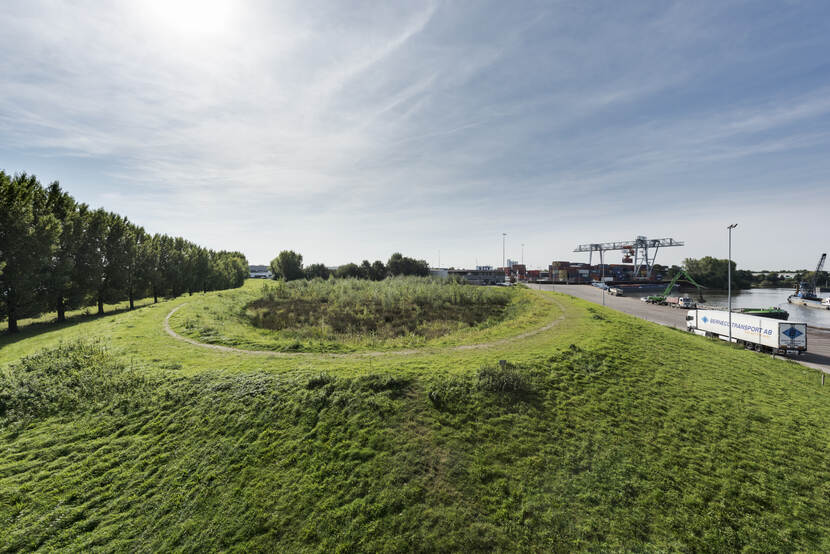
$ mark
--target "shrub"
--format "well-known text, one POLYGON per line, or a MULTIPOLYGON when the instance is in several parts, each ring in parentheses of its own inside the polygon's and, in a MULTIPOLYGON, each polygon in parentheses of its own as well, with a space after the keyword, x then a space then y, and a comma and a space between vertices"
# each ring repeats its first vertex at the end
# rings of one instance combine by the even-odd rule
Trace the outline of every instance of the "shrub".
POLYGON ((318 388, 325 386, 334 381, 334 378, 329 375, 325 373, 321 373, 321 374, 311 377, 306 384, 306 388, 310 390, 318 388))
POLYGON ((586 351, 571 343, 568 348, 561 351, 552 356, 548 359, 551 363, 566 369, 569 373, 576 374, 593 374, 608 368, 608 355, 602 352, 592 351, 586 351))
POLYGON ((428 393, 428 398, 435 408, 443 411, 456 412, 460 410, 468 404, 471 388, 471 384, 469 379, 457 376, 450 376, 435 383, 430 389, 428 393))
POLYGON ((371 374, 357 379, 356 381, 361 388, 368 390, 374 393, 388 391, 393 398, 401 396, 411 384, 411 379, 397 376, 376 374, 371 374))
POLYGON ((484 366, 479 369, 477 376, 477 385, 480 390, 491 392, 503 392, 514 393, 529 392, 532 388, 528 378, 520 372, 518 368, 507 363, 504 367, 498 366, 484 366))
POLYGON ((22 359, 0 374, 0 417, 10 421, 23 420, 81 409, 97 409, 103 404, 124 405, 124 400, 130 400, 136 391, 147 387, 150 379, 118 363, 100 343, 78 341, 63 344, 22 359))

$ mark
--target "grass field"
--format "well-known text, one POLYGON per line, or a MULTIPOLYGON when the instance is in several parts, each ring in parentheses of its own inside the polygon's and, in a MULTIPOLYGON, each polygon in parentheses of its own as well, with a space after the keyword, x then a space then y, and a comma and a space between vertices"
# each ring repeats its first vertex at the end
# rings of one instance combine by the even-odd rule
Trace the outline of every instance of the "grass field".
POLYGON ((493 333, 483 347, 453 335, 410 352, 309 353, 258 355, 214 351, 176 340, 162 331, 165 315, 185 302, 190 309, 239 301, 257 292, 253 283, 240 290, 189 297, 49 330, 42 326, 22 339, 0 338, 0 552, 41 549, 89 550, 384 551, 830 551, 830 428, 830 396, 813 370, 649 323, 562 295, 521 291, 532 306, 504 329, 497 325, 478 332, 493 333), (563 318, 544 332, 523 336, 529 325, 563 318))

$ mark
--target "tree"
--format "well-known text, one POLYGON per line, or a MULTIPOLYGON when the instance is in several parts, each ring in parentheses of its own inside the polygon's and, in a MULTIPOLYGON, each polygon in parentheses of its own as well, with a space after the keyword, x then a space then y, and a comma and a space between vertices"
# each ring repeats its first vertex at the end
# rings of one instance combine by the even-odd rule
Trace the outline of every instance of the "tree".
POLYGON ((191 256, 190 271, 191 275, 190 284, 190 295, 196 290, 200 290, 204 293, 207 292, 207 284, 210 272, 210 252, 206 249, 195 245, 191 251, 191 256))
POLYGON ((104 254, 103 277, 98 292, 97 302, 98 306, 98 314, 104 314, 104 301, 115 301, 123 297, 128 286, 129 278, 128 274, 130 262, 129 257, 129 247, 127 243, 129 239, 128 221, 117 214, 107 213, 107 232, 104 241, 104 254))
POLYGON ((84 204, 79 204, 55 182, 44 188, 35 177, 24 174, 12 176, 0 170, 0 318, 9 319, 8 332, 17 332, 20 317, 39 315, 45 310, 56 310, 59 321, 65 321, 68 308, 96 303, 101 314, 105 301, 128 298, 132 310, 136 296, 151 288, 156 302, 159 294, 180 294, 185 291, 206 290, 210 286, 225 288, 241 286, 248 274, 247 259, 239 252, 211 252, 183 239, 158 235, 151 237, 124 217, 100 209, 92 211, 84 204))
POLYGON ((146 282, 143 278, 142 265, 142 250, 144 243, 149 238, 143 228, 133 225, 129 225, 126 232, 124 241, 125 249, 125 258, 127 263, 126 272, 126 286, 129 303, 129 309, 133 311, 135 298, 138 291, 142 290, 146 282))
POLYGON ((81 213, 82 239, 78 247, 76 255, 76 262, 73 273, 73 280, 81 295, 87 300, 95 301, 103 294, 105 263, 107 227, 109 221, 108 214, 101 209, 81 213))
POLYGON ((281 278, 286 281, 296 280, 304 277, 302 259, 302 255, 293 251, 283 250, 278 256, 271 261, 270 266, 275 279, 281 278))
POLYGON ((234 251, 232 252, 222 252, 229 260, 232 272, 231 275, 231 280, 224 288, 241 287, 249 275, 249 264, 245 255, 240 252, 234 251))
POLYGON ((74 279, 77 253, 83 237, 83 225, 81 219, 81 214, 75 201, 69 194, 61 190, 58 182, 53 182, 46 190, 47 209, 55 217, 59 224, 60 231, 56 249, 51 257, 44 284, 49 306, 56 310, 58 323, 66 321, 66 311, 69 306, 82 303, 83 292, 75 283, 74 279))
POLYGON ((374 281, 381 281, 385 279, 387 275, 387 270, 385 266, 381 260, 376 260, 372 265, 371 277, 370 278, 374 281))
POLYGON ((216 289, 223 289, 241 286, 249 275, 247 258, 240 252, 233 252, 221 251, 217 253, 211 253, 210 287, 216 289))
POLYGON ((316 264, 311 264, 305 268, 305 275, 307 279, 319 278, 324 279, 328 279, 331 273, 327 267, 323 264, 318 263, 316 264))
POLYGON ((5 265, 0 280, 0 293, 8 320, 8 333, 18 332, 18 319, 22 316, 36 311, 38 302, 43 302, 43 283, 52 255, 57 248, 60 231, 59 222, 48 210, 45 191, 35 177, 22 174, 11 177, 0 170, 0 260, 5 265))
POLYGON ((138 259, 137 266, 138 280, 146 285, 149 289, 154 299, 154 303, 158 303, 158 297, 162 291, 163 281, 163 274, 161 266, 161 235, 157 234, 147 238, 138 245, 138 259))
POLYGON ((394 253, 390 258, 386 266, 388 274, 392 276, 404 275, 425 276, 429 276, 429 264, 424 260, 416 260, 412 258, 402 256, 400 253, 394 253))
POLYGON ((680 266, 673 264, 673 265, 669 267, 666 271, 664 279, 670 280, 673 279, 675 275, 676 275, 680 272, 682 268, 680 266))
POLYGON ((371 263, 367 260, 363 260, 359 267, 360 271, 360 278, 368 280, 372 279, 372 267, 371 263))
POLYGON ((353 263, 349 263, 338 267, 334 275, 338 278, 352 278, 359 279, 361 276, 361 271, 358 265, 353 263))
POLYGON ((396 252, 391 255, 386 265, 387 271, 390 276, 403 275, 403 254, 396 252))
POLYGON ((165 280, 169 295, 174 298, 180 296, 187 288, 187 264, 186 260, 188 244, 186 240, 180 237, 169 239, 169 248, 167 252, 168 256, 164 268, 165 280))
MULTIPOLYGON (((688 259, 684 260, 684 266, 689 275, 704 287, 718 289, 728 289, 728 281, 729 261, 725 259, 717 259, 711 256, 707 256, 700 259, 688 259)), ((739 289, 751 287, 752 277, 751 272, 744 270, 738 271, 736 264, 733 260, 731 263, 732 283, 733 288, 739 289)))

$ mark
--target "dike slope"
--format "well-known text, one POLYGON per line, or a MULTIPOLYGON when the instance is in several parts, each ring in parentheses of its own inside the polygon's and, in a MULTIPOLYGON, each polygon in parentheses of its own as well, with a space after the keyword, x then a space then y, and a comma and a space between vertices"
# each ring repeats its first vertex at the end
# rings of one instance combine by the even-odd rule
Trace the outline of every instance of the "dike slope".
POLYGON ((816 371, 652 324, 566 296, 556 296, 564 321, 543 332, 493 348, 375 357, 272 357, 211 350, 173 339, 162 328, 168 312, 186 299, 86 323, 4 345, 30 356, 9 360, 0 370, 0 553, 44 549, 78 552, 94 550, 303 551, 711 551, 829 551, 830 535, 825 516, 830 510, 830 401, 816 371))

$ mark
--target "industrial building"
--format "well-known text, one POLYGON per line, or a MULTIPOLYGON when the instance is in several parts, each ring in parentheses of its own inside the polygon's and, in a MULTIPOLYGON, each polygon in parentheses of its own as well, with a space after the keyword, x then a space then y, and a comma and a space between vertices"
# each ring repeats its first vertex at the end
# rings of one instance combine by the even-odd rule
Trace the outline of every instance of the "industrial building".
POLYGON ((448 269, 448 277, 454 277, 462 279, 470 284, 479 285, 495 285, 504 283, 506 280, 506 274, 501 268, 493 269, 448 269))

